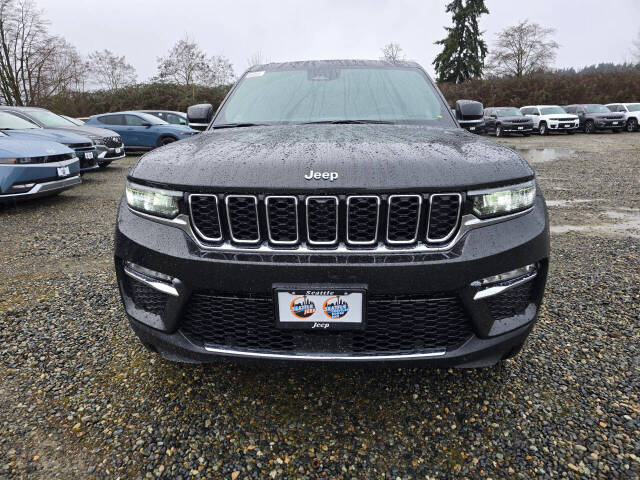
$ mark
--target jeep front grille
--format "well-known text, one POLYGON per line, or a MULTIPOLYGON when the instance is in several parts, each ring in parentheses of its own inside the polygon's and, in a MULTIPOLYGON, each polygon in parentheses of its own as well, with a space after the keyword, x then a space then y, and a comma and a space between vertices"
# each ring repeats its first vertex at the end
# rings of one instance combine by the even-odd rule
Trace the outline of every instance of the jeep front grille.
POLYGON ((463 197, 458 193, 421 194, 307 196, 301 195, 252 195, 192 194, 188 196, 192 229, 202 243, 212 247, 225 243, 241 246, 256 246, 265 245, 283 249, 304 246, 313 249, 331 249, 341 245, 356 249, 370 249, 380 245, 399 248, 418 245, 439 246, 453 238, 459 229, 463 197))

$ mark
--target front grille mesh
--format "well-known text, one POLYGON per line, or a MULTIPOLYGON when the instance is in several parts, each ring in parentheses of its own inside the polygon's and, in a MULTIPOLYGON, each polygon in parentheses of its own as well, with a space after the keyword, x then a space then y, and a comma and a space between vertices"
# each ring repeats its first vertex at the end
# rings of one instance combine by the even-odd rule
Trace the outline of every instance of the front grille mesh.
POLYGON ((220 244, 224 242, 254 246, 265 244, 281 248, 295 248, 302 245, 317 249, 330 249, 342 244, 354 248, 374 248, 382 244, 398 248, 420 244, 440 246, 454 236, 459 226, 463 196, 455 192, 448 194, 364 195, 342 196, 256 195, 190 194, 189 199, 191 222, 195 233, 206 244, 220 244))
POLYGON ((436 349, 455 349, 472 336, 471 324, 458 297, 435 296, 430 297, 372 297, 367 304, 366 329, 361 331, 332 331, 328 332, 285 330, 275 328, 274 305, 271 297, 255 296, 227 296, 214 292, 200 291, 193 294, 188 302, 180 329, 194 343, 273 352, 313 352, 365 354, 395 353, 436 349))
POLYGON ((104 137, 102 140, 105 146, 109 147, 110 148, 114 148, 121 147, 122 145, 121 137, 117 136, 112 136, 110 137, 104 137))

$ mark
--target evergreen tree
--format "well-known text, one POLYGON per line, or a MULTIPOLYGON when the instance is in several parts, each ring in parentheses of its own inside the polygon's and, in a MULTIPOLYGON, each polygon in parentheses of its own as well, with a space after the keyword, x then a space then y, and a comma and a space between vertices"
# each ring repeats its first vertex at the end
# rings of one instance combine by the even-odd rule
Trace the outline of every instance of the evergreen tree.
POLYGON ((453 27, 445 27, 448 33, 447 37, 435 43, 443 46, 443 50, 433 61, 438 81, 442 81, 460 83, 468 79, 481 77, 487 50, 486 44, 481 37, 478 24, 478 16, 489 13, 483 0, 453 0, 446 6, 446 11, 452 13, 453 27))

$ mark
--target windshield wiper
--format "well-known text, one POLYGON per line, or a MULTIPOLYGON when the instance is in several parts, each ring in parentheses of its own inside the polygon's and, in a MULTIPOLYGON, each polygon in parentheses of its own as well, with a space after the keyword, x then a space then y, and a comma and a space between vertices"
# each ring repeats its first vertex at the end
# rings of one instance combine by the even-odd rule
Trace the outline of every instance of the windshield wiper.
POLYGON ((235 123, 219 124, 215 124, 211 127, 214 129, 225 128, 240 128, 244 127, 263 126, 267 125, 269 124, 259 123, 241 122, 243 123, 235 123))
POLYGON ((302 122, 302 124, 395 124, 395 122, 382 120, 367 120, 365 119, 361 120, 345 119, 340 120, 322 120, 318 121, 302 122))

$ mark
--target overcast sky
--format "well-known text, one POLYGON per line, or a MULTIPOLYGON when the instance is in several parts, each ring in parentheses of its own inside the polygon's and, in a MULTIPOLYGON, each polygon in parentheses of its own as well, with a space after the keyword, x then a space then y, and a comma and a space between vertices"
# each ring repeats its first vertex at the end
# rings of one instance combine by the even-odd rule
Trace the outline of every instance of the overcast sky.
MULTIPOLYGON (((125 57, 137 70, 139 80, 145 80, 156 73, 156 58, 162 55, 179 39, 187 34, 194 39, 210 54, 222 54, 230 58, 237 75, 247 68, 247 58, 259 50, 268 61, 350 58, 376 59, 381 55, 380 48, 392 41, 400 44, 407 58, 417 61, 433 75, 431 62, 441 49, 433 43, 445 36, 444 27, 451 24, 444 7, 449 0, 251 0, 35 0, 51 23, 52 31, 65 37, 84 54, 97 49, 109 49, 125 57)), ((555 39, 561 44, 555 67, 578 67, 601 62, 621 62, 631 59, 631 43, 640 30, 640 0, 552 0, 532 1, 510 0, 486 0, 490 14, 481 17, 481 28, 490 47, 498 31, 525 19, 556 28, 555 39)))

